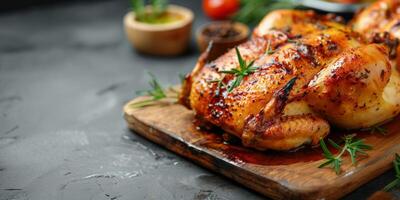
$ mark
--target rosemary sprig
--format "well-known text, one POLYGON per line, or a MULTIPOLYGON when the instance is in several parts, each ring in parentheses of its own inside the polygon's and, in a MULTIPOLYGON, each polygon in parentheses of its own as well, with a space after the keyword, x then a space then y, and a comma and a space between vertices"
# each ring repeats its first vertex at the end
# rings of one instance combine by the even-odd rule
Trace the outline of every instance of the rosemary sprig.
POLYGON ((334 156, 329 150, 326 145, 323 139, 320 140, 320 145, 323 151, 323 153, 327 161, 323 163, 318 167, 321 168, 330 165, 332 165, 332 167, 338 175, 340 172, 340 168, 342 160, 341 159, 341 154, 345 153, 344 152, 340 152, 342 153, 337 156, 334 156))
POLYGON ((131 0, 131 3, 133 11, 134 11, 138 21, 149 23, 154 23, 156 22, 158 17, 165 13, 166 8, 168 3, 167 0, 151 0, 151 9, 149 12, 146 8, 145 4, 145 0, 131 0))
POLYGON ((158 16, 164 13, 166 9, 168 2, 167 4, 167 0, 153 0, 151 1, 152 9, 152 10, 155 16, 158 16))
POLYGON ((299 1, 295 0, 241 0, 241 8, 233 17, 233 19, 242 22, 242 23, 251 24, 253 25, 258 23, 266 14, 274 10, 279 9, 292 9, 300 6, 299 1))
POLYGON ((351 159, 353 165, 356 165, 357 161, 357 158, 358 154, 368 155, 367 154, 364 150, 369 150, 373 148, 369 145, 365 144, 363 140, 361 139, 355 139, 355 134, 350 134, 352 135, 348 135, 343 138, 344 142, 343 148, 332 140, 328 139, 328 142, 335 148, 339 150, 339 153, 335 155, 332 154, 327 147, 327 146, 322 138, 320 141, 320 145, 323 151, 323 155, 324 155, 326 159, 327 160, 318 167, 321 168, 325 167, 329 165, 333 168, 336 173, 336 174, 340 174, 341 171, 342 157, 346 152, 350 155, 351 159))
POLYGON ((239 69, 224 70, 219 72, 226 74, 231 74, 235 76, 235 77, 227 86, 227 91, 230 92, 235 88, 239 86, 241 83, 244 77, 250 74, 255 72, 258 68, 259 67, 253 66, 254 62, 254 60, 248 63, 243 59, 237 47, 235 48, 239 64, 239 69))
POLYGON ((138 19, 141 19, 145 17, 145 5, 144 0, 131 0, 131 3, 132 9, 135 13, 136 14, 138 19))
MULTIPOLYGON (((177 98, 177 96, 168 96, 164 89, 163 88, 159 83, 155 77, 152 73, 149 73, 149 76, 151 77, 151 81, 150 79, 149 83, 152 89, 150 90, 138 91, 135 93, 143 95, 142 94, 149 96, 152 99, 148 99, 136 102, 131 104, 132 107, 137 108, 152 105, 162 99, 169 98, 177 98)), ((173 88, 169 88, 169 90, 175 93, 177 93, 173 88)))
POLYGON ((386 128, 382 126, 376 125, 371 127, 367 130, 369 130, 371 134, 378 133, 382 135, 387 135, 388 131, 387 128, 386 128))
POLYGON ((400 187, 400 157, 396 152, 395 156, 395 160, 393 162, 394 167, 396 175, 396 179, 394 180, 384 187, 383 191, 388 191, 393 189, 397 187, 400 187))
POLYGON ((387 136, 388 131, 386 127, 383 127, 383 125, 380 125, 378 124, 367 128, 363 128, 359 130, 362 131, 366 131, 370 133, 371 134, 379 133, 380 134, 385 136, 386 134, 387 136))

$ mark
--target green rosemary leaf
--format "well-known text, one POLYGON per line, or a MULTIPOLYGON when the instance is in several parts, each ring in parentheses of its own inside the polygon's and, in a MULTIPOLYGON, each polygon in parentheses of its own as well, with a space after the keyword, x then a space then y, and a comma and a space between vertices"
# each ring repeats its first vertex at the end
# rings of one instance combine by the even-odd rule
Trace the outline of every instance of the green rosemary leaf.
POLYGON ((242 0, 241 3, 241 8, 233 17, 234 20, 253 25, 258 23, 265 15, 271 11, 278 9, 288 9, 295 8, 299 6, 299 4, 297 0, 242 0))
POLYGON ((337 174, 339 174, 341 170, 340 171, 341 159, 340 157, 334 157, 334 155, 330 152, 323 139, 320 140, 320 145, 323 151, 323 153, 327 161, 326 161, 317 167, 320 168, 322 168, 327 166, 330 165, 334 170, 337 174))
POLYGON ((252 67, 249 67, 247 71, 249 72, 247 73, 253 73, 258 70, 258 67, 254 66, 250 66, 252 67))
POLYGON ((360 154, 364 155, 368 155, 368 153, 361 149, 360 148, 357 152, 360 154))
POLYGON ((383 190, 385 191, 389 191, 395 188, 400 186, 400 179, 396 179, 394 180, 387 185, 385 186, 383 190))
POLYGON ((151 4, 152 4, 153 13, 157 16, 162 14, 166 10, 167 2, 166 0, 152 0, 151 4))
POLYGON ((339 150, 342 148, 336 143, 332 140, 330 139, 328 139, 328 142, 334 147, 339 150))
POLYGON ((333 154, 330 152, 325 143, 323 139, 320 140, 320 145, 326 158, 333 158, 333 154))
POLYGON ((242 57, 238 49, 239 48, 235 48, 239 64, 239 69, 235 68, 236 69, 227 70, 223 70, 219 72, 221 73, 234 75, 234 79, 229 83, 227 90, 229 92, 233 91, 233 89, 239 86, 244 78, 246 76, 250 74, 255 72, 258 68, 259 67, 253 66, 254 62, 254 60, 247 64, 247 63, 242 57))
POLYGON ((400 187, 400 157, 396 152, 395 157, 395 158, 393 162, 394 167, 396 175, 396 179, 391 182, 387 185, 385 186, 383 190, 385 191, 389 191, 395 188, 400 187))
MULTIPOLYGON (((255 60, 252 60, 247 66, 248 69, 253 68, 253 63, 254 65, 255 60)), ((255 68, 257 68, 256 66, 255 68)))
POLYGON ((217 83, 221 81, 220 79, 213 79, 215 80, 210 80, 207 82, 212 83, 217 83))
POLYGON ((381 125, 375 125, 368 128, 364 128, 360 130, 363 131, 367 131, 371 133, 371 134, 378 133, 382 135, 387 135, 388 131, 387 128, 386 128, 381 125))
POLYGON ((149 23, 153 23, 157 21, 157 20, 165 11, 168 3, 167 0, 151 0, 151 9, 147 11, 145 4, 145 0, 131 0, 131 4, 134 12, 138 21, 146 22, 149 23))
POLYGON ((385 135, 389 132, 388 131, 385 127, 379 126, 373 126, 371 129, 371 133, 379 133, 383 135, 385 135))
POLYGON ((334 160, 332 159, 333 160, 328 160, 320 165, 319 164, 318 168, 322 168, 327 166, 331 164, 334 160))
POLYGON ((146 106, 152 105, 157 101, 153 99, 148 99, 150 100, 145 100, 137 102, 131 104, 129 105, 133 108, 145 107, 146 106))
POLYGON ((336 174, 340 174, 341 170, 340 165, 341 167, 341 161, 342 163, 341 158, 336 158, 333 163, 334 167, 333 167, 336 173, 336 174))
MULTIPOLYGON (((177 98, 177 96, 173 95, 168 96, 163 88, 152 73, 148 73, 151 78, 151 80, 149 82, 151 89, 150 90, 146 90, 138 91, 136 93, 141 95, 145 94, 152 98, 141 101, 136 102, 131 104, 131 106, 135 108, 147 106, 152 105, 158 102, 159 100, 167 98, 177 98)), ((175 93, 177 93, 175 90, 170 88, 169 90, 175 93)))
POLYGON ((396 152, 395 157, 394 166, 397 176, 400 176, 400 157, 396 152))
POLYGON ((367 155, 366 151, 364 150, 369 150, 373 148, 369 145, 365 144, 363 140, 354 138, 356 134, 350 134, 352 135, 347 135, 343 138, 344 142, 344 143, 343 147, 336 143, 332 140, 328 139, 328 142, 335 148, 339 150, 339 154, 338 152, 335 156, 330 152, 323 139, 320 140, 320 145, 326 160, 324 163, 319 166, 319 168, 324 167, 329 165, 333 168, 336 173, 336 174, 340 174, 341 171, 342 157, 346 151, 350 156, 350 158, 353 165, 357 165, 357 158, 359 154, 367 155))
POLYGON ((228 86, 228 92, 230 92, 235 88, 239 86, 243 78, 243 77, 244 76, 240 75, 236 77, 235 78, 233 81, 232 80, 228 86))
POLYGON ((369 145, 364 144, 364 141, 360 139, 352 139, 356 136, 355 135, 345 136, 345 146, 348 153, 350 154, 351 160, 354 165, 358 162, 356 161, 357 155, 357 153, 360 153, 365 155, 366 153, 366 152, 362 150, 369 150, 373 148, 369 145))
POLYGON ((166 97, 166 95, 162 87, 159 83, 155 77, 152 73, 149 73, 149 74, 151 77, 152 78, 149 83, 153 89, 154 90, 149 90, 147 91, 149 96, 152 96, 154 100, 158 100, 166 97))
POLYGON ((135 14, 138 19, 138 20, 142 20, 145 16, 145 11, 144 0, 131 0, 131 4, 132 8, 135 13, 135 14))
POLYGON ((356 150, 354 149, 349 148, 347 149, 346 149, 350 155, 350 156, 352 163, 352 164, 356 164, 356 159, 357 155, 356 154, 356 150))
POLYGON ((232 69, 230 70, 224 70, 220 71, 221 73, 230 74, 236 74, 240 73, 240 71, 236 69, 232 69))
POLYGON ((238 48, 237 47, 235 48, 239 64, 241 70, 245 70, 244 69, 246 66, 246 64, 241 55, 238 48))

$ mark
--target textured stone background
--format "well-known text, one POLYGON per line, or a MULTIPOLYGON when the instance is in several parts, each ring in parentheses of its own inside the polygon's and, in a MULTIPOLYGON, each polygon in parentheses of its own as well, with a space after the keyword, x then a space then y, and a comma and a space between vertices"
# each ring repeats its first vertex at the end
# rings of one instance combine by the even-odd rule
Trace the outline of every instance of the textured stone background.
MULTIPOLYGON (((122 17, 129 9, 128 0, 113 1, 67 2, 48 5, 43 5, 0 13, 0 199, 32 199, 36 200, 61 199, 202 199, 263 199, 263 197, 224 178, 200 167, 134 134, 128 130, 122 117, 122 105, 135 95, 136 90, 147 88, 148 77, 146 71, 153 72, 163 84, 178 84, 178 73, 190 71, 194 65, 198 54, 193 40, 190 53, 176 58, 163 58, 140 55, 133 50, 125 39, 122 28, 122 17)), ((354 192, 346 199, 364 199, 377 190, 383 187, 394 175, 394 171, 390 171, 354 192)), ((195 28, 204 23, 206 19, 201 12, 200 1, 176 1, 176 3, 192 8, 196 13, 195 28)))

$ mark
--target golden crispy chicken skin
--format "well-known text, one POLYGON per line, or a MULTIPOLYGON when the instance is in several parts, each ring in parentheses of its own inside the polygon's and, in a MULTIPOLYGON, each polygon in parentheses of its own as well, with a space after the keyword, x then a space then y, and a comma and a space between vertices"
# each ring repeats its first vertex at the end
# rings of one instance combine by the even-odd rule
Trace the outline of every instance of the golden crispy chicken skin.
POLYGON ((315 145, 330 132, 330 124, 345 128, 358 128, 367 127, 387 120, 400 112, 399 99, 390 98, 392 93, 399 93, 399 81, 393 81, 393 71, 389 56, 389 48, 384 44, 370 44, 362 35, 355 32, 332 16, 320 16, 311 11, 278 10, 267 15, 253 32, 253 38, 237 47, 246 63, 253 61, 258 68, 255 72, 247 74, 238 86, 229 91, 225 85, 231 85, 235 79, 235 75, 223 73, 225 70, 239 69, 239 61, 234 48, 210 63, 205 63, 206 51, 200 58, 193 71, 186 78, 180 98, 182 104, 194 110, 197 116, 203 120, 221 128, 227 132, 241 138, 244 145, 261 150, 271 149, 278 150, 289 150, 305 144, 315 145))
MULTIPOLYGON (((364 34, 368 40, 372 42, 385 44, 389 49, 389 57, 391 64, 391 68, 386 70, 381 69, 382 81, 374 80, 373 82, 369 82, 370 85, 384 89, 382 95, 373 95, 377 97, 369 103, 368 102, 364 114, 353 115, 366 123, 370 122, 383 121, 391 118, 399 113, 400 97, 400 76, 399 72, 400 68, 400 47, 399 43, 400 37, 400 0, 380 0, 359 12, 350 23, 351 27, 356 31, 364 34), (389 82, 385 85, 381 85, 385 81, 389 82), (390 70, 390 73, 385 73, 390 70)), ((377 69, 376 73, 380 72, 377 69)))
POLYGON ((386 31, 393 32, 397 32, 400 25, 400 0, 379 0, 374 3, 368 7, 362 10, 355 16, 350 24, 354 30, 364 34, 367 36, 371 36, 371 34, 378 32, 382 32, 386 31))
POLYGON ((400 54, 400 45, 397 44, 400 38, 400 0, 381 0, 376 2, 357 13, 353 19, 350 23, 350 25, 354 30, 363 34, 371 41, 376 42, 376 37, 385 39, 379 42, 386 43, 391 49, 390 57, 396 62, 397 69, 400 70, 400 56, 394 54, 400 54), (392 40, 396 38, 398 40, 392 40))

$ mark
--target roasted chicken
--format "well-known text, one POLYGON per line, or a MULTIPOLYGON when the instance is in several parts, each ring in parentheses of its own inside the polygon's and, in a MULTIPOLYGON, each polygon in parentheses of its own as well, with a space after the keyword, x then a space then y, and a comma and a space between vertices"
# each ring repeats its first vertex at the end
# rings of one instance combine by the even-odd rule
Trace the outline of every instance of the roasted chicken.
POLYGON ((330 127, 335 126, 346 129, 366 128, 389 120, 400 112, 400 76, 390 55, 395 47, 387 44, 397 41, 392 37, 383 34, 372 37, 360 27, 376 25, 365 25, 361 16, 367 14, 361 13, 352 23, 356 31, 341 22, 340 18, 333 15, 319 15, 312 11, 278 10, 267 15, 255 29, 250 40, 229 51, 212 62, 206 63, 208 51, 202 54, 192 72, 186 77, 180 97, 180 102, 194 111, 200 120, 222 128, 223 130, 240 138, 245 146, 258 149, 290 150, 305 144, 315 145, 330 132, 330 127), (239 85, 236 75, 225 71, 240 68, 239 55, 248 63, 254 61, 255 70, 242 76, 239 85))

